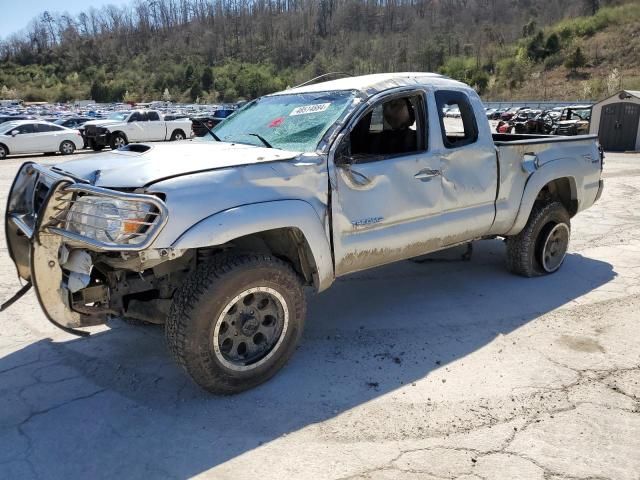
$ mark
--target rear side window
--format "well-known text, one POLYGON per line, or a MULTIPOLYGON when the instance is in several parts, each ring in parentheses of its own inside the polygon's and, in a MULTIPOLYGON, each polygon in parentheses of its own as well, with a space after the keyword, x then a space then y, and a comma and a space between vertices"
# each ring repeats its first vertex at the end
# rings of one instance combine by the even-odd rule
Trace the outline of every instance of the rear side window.
POLYGON ((23 124, 25 125, 21 125, 16 128, 17 129, 19 134, 27 134, 36 133, 35 125, 33 124, 23 124))
POLYGON ((436 104, 437 104, 444 146, 447 148, 457 148, 474 143, 478 138, 478 129, 473 109, 466 94, 462 92, 456 91, 439 90, 435 92, 436 104))
POLYGON ((58 126, 43 124, 36 124, 36 126, 37 132, 41 133, 57 131, 61 131, 64 129, 58 126))

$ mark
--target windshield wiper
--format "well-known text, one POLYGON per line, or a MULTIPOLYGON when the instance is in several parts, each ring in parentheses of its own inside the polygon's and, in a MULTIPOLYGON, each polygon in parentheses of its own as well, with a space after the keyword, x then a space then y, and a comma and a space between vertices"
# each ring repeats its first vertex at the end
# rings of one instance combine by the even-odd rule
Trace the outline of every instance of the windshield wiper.
POLYGON ((216 141, 221 142, 221 140, 206 124, 203 120, 197 119, 196 120, 203 126, 204 126, 207 131, 216 141))
POLYGON ((248 133, 245 135, 254 136, 260 140, 265 146, 269 148, 273 148, 271 144, 265 139, 260 135, 256 133, 248 133))

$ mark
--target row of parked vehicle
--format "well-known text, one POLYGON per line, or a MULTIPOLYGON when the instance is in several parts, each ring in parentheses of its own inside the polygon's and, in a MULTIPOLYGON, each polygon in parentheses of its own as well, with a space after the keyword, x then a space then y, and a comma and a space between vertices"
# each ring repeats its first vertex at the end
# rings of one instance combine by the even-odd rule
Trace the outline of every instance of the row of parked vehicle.
POLYGON ((101 119, 96 119, 86 116, 73 115, 60 118, 47 118, 41 119, 31 115, 8 115, 0 116, 0 160, 12 154, 21 154, 38 153, 53 154, 58 152, 64 155, 69 155, 80 149, 89 148, 95 151, 100 151, 107 147, 115 149, 132 142, 159 141, 170 141, 181 140, 195 136, 204 136, 208 130, 233 113, 234 109, 220 109, 190 118, 184 114, 164 114, 155 110, 134 110, 116 111, 101 119))
MULTIPOLYGON (((6 113, 0 112, 0 160, 11 154, 47 153, 52 154, 57 152, 67 155, 84 148, 100 151, 107 147, 115 149, 132 142, 157 141, 172 141, 205 136, 207 132, 234 112, 238 105, 194 112, 188 109, 163 111, 157 110, 81 110, 77 112, 27 111, 6 113)), ((591 105, 574 105, 543 110, 524 107, 484 108, 488 120, 497 120, 496 133, 571 135, 588 133, 591 114, 591 105)), ((460 118, 461 112, 457 106, 443 109, 444 117, 460 118)))
POLYGON ((496 132, 501 133, 568 135, 579 135, 588 133, 590 123, 592 106, 588 105, 572 105, 574 106, 557 107, 547 110, 533 109, 526 107, 517 107, 509 109, 500 109, 490 108, 486 109, 487 119, 492 120, 500 120, 496 126, 496 132))

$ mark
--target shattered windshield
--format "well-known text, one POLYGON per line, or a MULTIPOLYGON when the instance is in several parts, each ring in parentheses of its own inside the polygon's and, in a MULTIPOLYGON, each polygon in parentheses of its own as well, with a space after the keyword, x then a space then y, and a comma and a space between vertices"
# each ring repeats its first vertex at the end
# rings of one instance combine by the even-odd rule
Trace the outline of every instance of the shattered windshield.
POLYGON ((356 94, 356 91, 335 91, 331 92, 318 92, 299 94, 288 94, 262 97, 250 103, 242 109, 215 127, 213 131, 222 141, 229 142, 245 143, 260 146, 271 146, 278 149, 306 152, 315 151, 324 134, 345 112, 352 102, 356 94))

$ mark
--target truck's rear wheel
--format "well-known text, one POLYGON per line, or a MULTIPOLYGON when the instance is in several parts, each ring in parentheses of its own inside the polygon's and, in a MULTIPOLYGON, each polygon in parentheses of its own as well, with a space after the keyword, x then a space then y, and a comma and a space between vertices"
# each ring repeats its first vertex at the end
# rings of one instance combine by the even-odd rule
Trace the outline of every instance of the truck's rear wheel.
POLYGON ((570 216, 564 206, 559 201, 540 204, 536 203, 524 228, 519 234, 507 238, 507 268, 513 273, 527 277, 539 276, 552 273, 559 269, 563 262, 568 249, 570 236, 570 216))
POLYGON ((306 306, 301 280, 287 263, 268 255, 248 255, 226 256, 200 266, 174 295, 173 303, 165 326, 166 338, 169 349, 176 360, 202 388, 217 394, 233 394, 253 387, 269 379, 284 365, 295 349, 303 329, 306 306))
POLYGON ((175 141, 184 140, 186 137, 183 131, 181 130, 174 130, 170 138, 170 141, 175 141))

